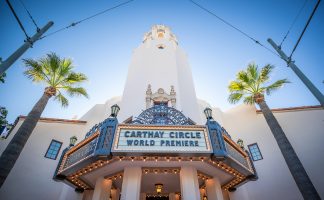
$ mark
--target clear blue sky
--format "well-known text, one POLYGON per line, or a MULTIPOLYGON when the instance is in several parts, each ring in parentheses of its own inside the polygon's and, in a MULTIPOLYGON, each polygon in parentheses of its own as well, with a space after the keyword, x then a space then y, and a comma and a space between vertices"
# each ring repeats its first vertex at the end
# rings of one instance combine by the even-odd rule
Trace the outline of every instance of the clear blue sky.
MULTIPOLYGON (((249 62, 254 61, 261 66, 270 63, 276 66, 272 79, 287 78, 293 82, 267 98, 268 105, 273 108, 314 105, 319 104, 307 89, 282 60, 256 44, 214 17, 198 8, 187 0, 168 1, 162 0, 136 0, 129 4, 37 42, 34 46, 25 53, 21 58, 39 58, 50 52, 55 52, 61 56, 72 58, 76 66, 76 71, 82 72, 88 75, 90 81, 84 85, 90 95, 90 99, 80 98, 70 99, 70 106, 64 110, 57 102, 50 101, 42 116, 46 117, 71 118, 76 115, 80 117, 95 104, 104 102, 108 99, 122 94, 132 51, 141 43, 143 35, 153 24, 164 24, 170 27, 178 38, 180 46, 187 52, 193 73, 197 96, 222 109, 226 110, 234 106, 227 102, 227 85, 239 70, 244 69, 249 62)), ((266 39, 271 36, 276 42, 280 42, 305 0, 265 0, 259 1, 195 0, 269 47, 266 39)), ((103 1, 68 1, 64 0, 48 1, 23 0, 40 27, 52 20, 56 24, 48 31, 51 32, 95 13, 123 2, 119 0, 103 1)), ((300 68, 323 93, 324 91, 324 69, 323 65, 324 39, 324 8, 322 3, 319 8, 293 57, 300 68)), ((0 105, 8 108, 8 119, 11 123, 19 115, 26 115, 40 97, 44 89, 44 85, 35 85, 23 76, 24 67, 20 58, 7 72, 6 84, 0 84, 0 105)), ((1 29, 0 46, 0 55, 4 60, 22 44, 24 36, 8 7, 4 1, 0 1, 0 25, 1 29)), ((290 53, 316 2, 315 0, 308 0, 304 9, 283 46, 283 50, 290 53)), ((11 0, 12 3, 28 32, 31 36, 35 32, 35 28, 18 0, 11 0)))

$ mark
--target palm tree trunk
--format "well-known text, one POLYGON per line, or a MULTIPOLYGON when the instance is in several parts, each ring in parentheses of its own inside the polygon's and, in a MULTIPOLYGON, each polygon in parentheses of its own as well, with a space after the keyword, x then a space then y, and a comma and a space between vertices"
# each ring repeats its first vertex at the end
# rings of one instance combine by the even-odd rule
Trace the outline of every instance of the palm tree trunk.
POLYGON ((280 125, 271 111, 265 101, 258 102, 258 103, 270 129, 275 138, 284 158, 293 177, 302 195, 305 200, 315 200, 320 199, 320 197, 311 181, 306 172, 296 153, 293 148, 286 136, 280 125))
POLYGON ((22 124, 0 157, 0 189, 14 165, 19 156, 23 149, 27 141, 34 129, 48 101, 51 96, 47 94, 46 95, 46 91, 35 105, 22 124))

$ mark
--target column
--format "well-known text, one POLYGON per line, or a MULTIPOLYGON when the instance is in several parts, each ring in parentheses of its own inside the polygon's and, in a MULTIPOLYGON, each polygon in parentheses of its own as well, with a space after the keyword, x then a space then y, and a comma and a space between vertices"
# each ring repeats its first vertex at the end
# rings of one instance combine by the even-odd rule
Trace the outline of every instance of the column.
POLYGON ((123 184, 122 182, 121 200, 139 200, 140 198, 141 179, 142 175, 142 171, 141 167, 126 167, 125 169, 124 167, 123 184))
POLYGON ((146 200, 146 193, 140 193, 140 200, 146 200))
POLYGON ((205 182, 206 186, 206 190, 207 196, 208 199, 219 200, 223 200, 223 196, 221 186, 219 181, 215 176, 214 178, 206 180, 205 182))
POLYGON ((105 200, 109 199, 111 190, 112 182, 111 180, 103 179, 105 178, 101 177, 96 180, 96 182, 95 187, 93 195, 92 200, 105 200))
POLYGON ((181 195, 181 199, 188 200, 200 200, 200 195, 199 186, 198 182, 197 171, 194 167, 188 166, 182 166, 180 171, 180 175, 181 195))
POLYGON ((205 189, 203 188, 201 188, 200 191, 200 199, 204 199, 203 198, 206 193, 205 189))
POLYGON ((121 189, 113 189, 112 188, 111 193, 112 200, 119 200, 120 190, 121 189))
POLYGON ((169 200, 176 200, 176 194, 174 193, 170 193, 169 196, 169 200))

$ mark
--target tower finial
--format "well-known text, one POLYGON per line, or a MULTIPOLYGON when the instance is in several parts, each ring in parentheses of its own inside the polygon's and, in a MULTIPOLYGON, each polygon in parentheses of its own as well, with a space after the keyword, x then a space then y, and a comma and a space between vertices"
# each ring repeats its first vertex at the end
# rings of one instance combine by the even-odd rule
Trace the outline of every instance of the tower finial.
POLYGON ((167 26, 163 25, 159 24, 161 25, 153 25, 150 31, 145 34, 144 37, 143 41, 144 43, 149 40, 158 40, 165 39, 169 41, 173 41, 175 44, 179 44, 178 43, 176 36, 172 33, 170 28, 167 26))

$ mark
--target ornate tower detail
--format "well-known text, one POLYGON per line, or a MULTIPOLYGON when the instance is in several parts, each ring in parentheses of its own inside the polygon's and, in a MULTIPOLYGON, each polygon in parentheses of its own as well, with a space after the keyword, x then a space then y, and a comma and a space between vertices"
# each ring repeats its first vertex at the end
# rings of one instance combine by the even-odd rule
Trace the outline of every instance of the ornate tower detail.
POLYGON ((174 89, 174 86, 171 86, 171 90, 170 95, 171 99, 170 99, 172 107, 174 107, 175 109, 176 105, 176 93, 174 89))
MULTIPOLYGON (((153 25, 150 32, 148 32, 144 35, 143 42, 144 43, 148 42, 152 40, 163 40, 164 39, 170 41, 176 45, 178 45, 178 42, 176 36, 171 32, 170 28, 164 25, 153 25)), ((164 41, 160 41, 162 42, 164 41)), ((161 45, 163 45, 162 43, 161 45)))
POLYGON ((151 85, 149 84, 147 88, 146 95, 146 109, 150 107, 151 107, 151 95, 152 97, 151 85))
POLYGON ((156 93, 152 93, 151 89, 151 85, 149 84, 147 88, 146 95, 146 109, 150 108, 153 105, 157 105, 161 104, 169 106, 168 105, 170 101, 171 106, 174 108, 176 107, 176 93, 174 89, 174 86, 171 86, 171 89, 170 94, 165 93, 164 89, 163 88, 159 88, 156 93))
POLYGON ((179 45, 176 37, 172 32, 170 28, 164 25, 153 25, 150 29, 144 36, 143 41, 133 52, 131 61, 129 67, 121 104, 120 103, 121 110, 118 118, 123 121, 131 116, 139 116, 142 110, 153 107, 154 103, 156 105, 165 103, 168 107, 175 107, 191 119, 199 124, 203 123, 200 113, 195 92, 191 69, 188 62, 187 55, 179 45), (147 89, 146 93, 143 92, 143 89, 147 89), (157 90, 157 86, 162 89, 157 90))

